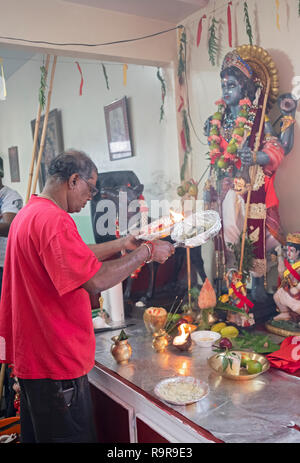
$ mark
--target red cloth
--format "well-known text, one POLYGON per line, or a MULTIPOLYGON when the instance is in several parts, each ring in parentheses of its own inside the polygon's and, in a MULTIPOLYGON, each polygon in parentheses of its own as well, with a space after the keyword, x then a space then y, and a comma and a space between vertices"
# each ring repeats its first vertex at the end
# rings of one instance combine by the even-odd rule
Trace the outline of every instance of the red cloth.
POLYGON ((266 356, 270 362, 271 366, 285 371, 292 374, 300 369, 300 336, 289 336, 282 342, 279 350, 275 352, 271 353, 266 356))
POLYGON ((23 379, 71 379, 87 374, 94 365, 95 343, 89 295, 81 286, 93 276, 102 265, 81 238, 71 216, 47 199, 32 196, 27 205, 18 213, 11 226, 8 240, 3 279, 2 295, 0 307, 0 361, 14 364, 14 375, 23 379))

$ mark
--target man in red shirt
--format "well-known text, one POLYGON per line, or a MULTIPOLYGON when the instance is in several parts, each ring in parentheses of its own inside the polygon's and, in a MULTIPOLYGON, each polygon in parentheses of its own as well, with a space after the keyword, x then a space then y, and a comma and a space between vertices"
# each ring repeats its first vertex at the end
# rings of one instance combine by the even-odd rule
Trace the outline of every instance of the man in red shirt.
POLYGON ((3 281, 3 294, 0 307, 0 361, 12 363, 21 388, 21 442, 89 442, 95 440, 87 374, 94 366, 95 343, 89 294, 98 293, 115 285, 125 279, 145 261, 152 260, 162 263, 174 252, 174 248, 169 242, 140 243, 131 235, 108 243, 87 245, 83 242, 69 213, 79 212, 96 192, 97 168, 88 156, 81 152, 71 151, 58 156, 51 162, 45 187, 39 196, 33 195, 28 203, 15 218, 11 226, 8 240, 3 281), (133 251, 123 257, 108 261, 104 260, 123 250, 133 251))

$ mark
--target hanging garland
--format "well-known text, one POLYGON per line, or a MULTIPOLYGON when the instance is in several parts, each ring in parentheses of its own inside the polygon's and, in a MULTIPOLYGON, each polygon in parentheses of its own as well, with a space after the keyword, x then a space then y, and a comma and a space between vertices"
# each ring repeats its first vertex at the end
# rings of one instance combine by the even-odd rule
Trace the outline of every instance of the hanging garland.
POLYGON ((216 34, 216 26, 219 22, 213 16, 211 24, 209 28, 209 35, 208 48, 209 60, 214 67, 216 63, 216 57, 218 50, 218 40, 216 34))
POLYGON ((252 29, 249 16, 248 9, 248 5, 246 1, 244 3, 244 18, 246 25, 246 31, 249 38, 249 41, 250 45, 253 45, 253 40, 252 29))
POLYGON ((184 157, 180 172, 180 177, 181 181, 183 181, 185 177, 185 173, 188 161, 188 154, 191 152, 192 148, 191 149, 190 131, 188 121, 187 113, 185 109, 184 108, 181 112, 183 121, 182 124, 182 129, 180 134, 181 144, 182 148, 184 152, 184 157))
POLYGON ((298 15, 300 18, 300 0, 298 0, 298 15))
POLYGON ((39 94, 39 103, 42 109, 44 109, 46 100, 45 94, 46 88, 46 68, 44 65, 40 67, 41 73, 40 85, 39 94))
POLYGON ((109 87, 109 85, 108 78, 105 65, 102 62, 102 68, 104 76, 106 83, 107 90, 111 89, 109 87))
POLYGON ((160 72, 160 68, 157 68, 157 74, 156 74, 161 84, 161 91, 162 103, 160 109, 160 123, 163 119, 164 115, 164 105, 166 93, 166 86, 165 81, 160 72))
POLYGON ((256 116, 256 109, 248 98, 246 98, 239 101, 240 109, 237 118, 233 121, 234 127, 231 138, 227 146, 224 146, 220 134, 221 124, 225 113, 226 103, 222 99, 217 101, 218 109, 211 118, 210 127, 210 131, 208 139, 210 152, 209 155, 211 164, 221 175, 234 164, 238 169, 241 167, 241 163, 240 159, 237 155, 238 148, 244 141, 245 130, 251 132, 252 127, 256 116))
POLYGON ((179 41, 179 48, 178 67, 177 74, 180 87, 181 86, 182 86, 184 82, 184 76, 186 65, 186 39, 186 35, 185 30, 182 30, 179 41))

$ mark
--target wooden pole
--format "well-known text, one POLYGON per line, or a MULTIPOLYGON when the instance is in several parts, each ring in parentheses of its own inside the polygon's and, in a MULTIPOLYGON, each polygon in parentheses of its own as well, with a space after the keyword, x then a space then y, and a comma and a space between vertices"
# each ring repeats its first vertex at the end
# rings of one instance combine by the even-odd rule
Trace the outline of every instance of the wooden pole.
POLYGON ((39 173, 41 161, 44 148, 46 136, 48 120, 49 111, 51 100, 52 91, 55 72, 57 57, 58 56, 54 56, 53 62, 52 65, 51 76, 48 94, 47 101, 46 109, 44 119, 41 141, 38 157, 37 162, 35 175, 33 184, 32 193, 34 194, 36 191, 36 189, 39 173))
MULTIPOLYGON (((251 177, 250 185, 248 191, 246 205, 245 216, 243 230, 241 248, 240 264, 239 268, 239 272, 242 273, 244 256, 245 241, 247 229, 247 224, 250 206, 250 199, 252 190, 255 180, 257 172, 257 164, 255 164, 251 177)), ((257 153, 259 149, 262 132, 264 128, 265 112, 266 114, 267 103, 270 90, 270 77, 267 70, 266 70, 265 66, 263 66, 265 74, 267 79, 265 95, 262 110, 259 129, 256 138, 255 143, 254 152, 257 153)))
MULTIPOLYGON (((31 191, 32 182, 34 167, 36 151, 37 145, 39 128, 41 116, 42 108, 42 107, 39 103, 39 106, 35 124, 34 138, 33 143, 32 157, 31 162, 29 174, 28 184, 27 188, 26 201, 25 203, 27 203, 30 197, 31 191)), ((48 70, 50 58, 50 55, 47 55, 46 59, 45 70, 45 81, 47 78, 48 70)))
POLYGON ((191 306, 191 295, 190 291, 191 289, 191 267, 190 252, 190 248, 187 247, 186 249, 187 259, 187 271, 188 289, 188 301, 189 309, 191 306))

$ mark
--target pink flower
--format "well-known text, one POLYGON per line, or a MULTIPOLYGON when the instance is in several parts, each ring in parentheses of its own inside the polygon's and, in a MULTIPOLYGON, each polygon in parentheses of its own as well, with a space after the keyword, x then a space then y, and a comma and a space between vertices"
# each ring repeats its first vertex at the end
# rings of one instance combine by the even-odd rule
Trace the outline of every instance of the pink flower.
POLYGON ((237 158, 236 157, 234 154, 228 153, 226 150, 224 153, 224 159, 230 160, 233 161, 237 158))
POLYGON ((233 134, 232 138, 233 138, 239 143, 241 143, 243 139, 243 137, 241 137, 241 136, 237 134, 233 134))
POLYGON ((217 135, 212 135, 208 137, 208 141, 215 141, 216 143, 220 143, 220 137, 217 135))
POLYGON ((223 106, 226 107, 226 102, 222 99, 218 100, 214 103, 219 106, 223 106))
POLYGON ((221 126, 221 121, 219 120, 213 119, 212 121, 211 119, 211 124, 214 125, 218 126, 219 129, 221 126))
POLYGON ((219 149, 213 149, 210 153, 211 157, 212 156, 220 157, 222 153, 221 153, 219 149))
POLYGON ((245 124, 247 121, 248 120, 244 117, 239 116, 238 118, 237 116, 236 122, 236 126, 238 126, 241 122, 241 124, 245 124))
POLYGON ((241 100, 240 99, 239 105, 241 106, 246 105, 250 107, 252 104, 249 98, 245 98, 241 100))

